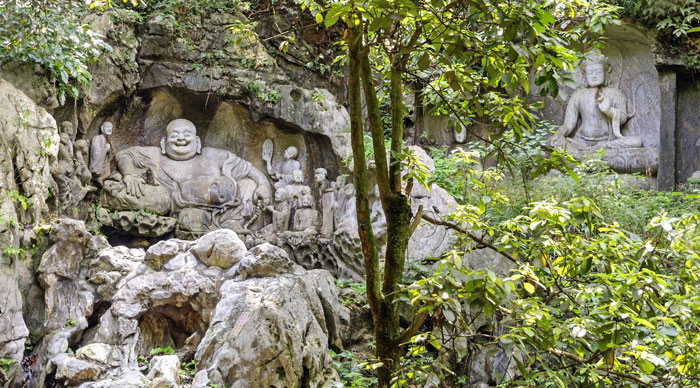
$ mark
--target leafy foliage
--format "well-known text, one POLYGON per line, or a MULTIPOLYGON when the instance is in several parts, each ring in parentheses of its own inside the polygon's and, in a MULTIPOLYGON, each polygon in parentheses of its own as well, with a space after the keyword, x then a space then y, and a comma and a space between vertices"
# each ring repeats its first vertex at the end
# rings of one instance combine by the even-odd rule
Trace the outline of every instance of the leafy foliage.
POLYGON ((668 32, 677 37, 685 37, 692 26, 697 26, 699 19, 700 4, 693 0, 611 0, 610 2, 620 6, 624 14, 640 19, 647 22, 654 23, 659 30, 668 32))
POLYGON ((173 348, 169 346, 164 346, 166 347, 158 347, 151 350, 150 353, 151 356, 164 355, 171 355, 175 352, 173 348))
POLYGON ((112 48, 97 34, 80 20, 87 13, 87 8, 83 2, 76 0, 49 0, 44 2, 28 1, 14 1, 0 2, 0 67, 11 62, 40 66, 56 82, 59 102, 63 105, 67 96, 78 97, 80 87, 87 88, 91 81, 89 66, 94 63, 103 51, 112 48))
MULTIPOLYGON (((600 155, 594 155, 580 164, 574 163, 572 172, 573 176, 542 176, 530 180, 528 176, 532 169, 525 168, 512 171, 513 176, 504 167, 492 166, 484 169, 481 163, 489 147, 480 146, 470 153, 462 152, 447 156, 441 152, 430 153, 435 159, 436 171, 433 177, 436 183, 450 192, 461 204, 472 204, 484 210, 480 217, 491 223, 498 223, 523 214, 530 202, 554 199, 560 203, 580 197, 595 198, 604 222, 608 224, 617 223, 623 229, 639 235, 646 235, 648 223, 656 216, 665 213, 670 217, 681 217, 700 209, 700 198, 680 193, 643 189, 644 177, 622 177, 612 174, 600 155)), ((527 156, 537 152, 526 147, 522 153, 510 155, 521 167, 535 161, 527 156)))
MULTIPOLYGON (((503 387, 559 387, 584 386, 647 387, 696 386, 698 382, 697 334, 700 288, 695 286, 699 264, 700 220, 696 214, 697 196, 630 189, 613 185, 601 161, 592 161, 579 167, 579 183, 567 177, 558 178, 571 192, 541 190, 550 197, 529 203, 503 218, 493 217, 493 209, 505 207, 513 196, 513 184, 488 187, 472 184, 473 196, 454 213, 452 222, 480 235, 500 254, 503 264, 490 269, 470 260, 469 252, 453 251, 442 260, 437 273, 414 282, 407 290, 410 302, 432 315, 433 331, 412 337, 403 365, 423 364, 426 358, 438 357, 441 361, 411 368, 412 374, 397 375, 394 383, 421 384, 432 375, 444 383, 468 382, 469 373, 455 371, 455 366, 469 360, 479 352, 494 356, 498 354, 510 361, 510 366, 496 371, 503 387), (629 207, 635 202, 639 207, 626 213, 611 207, 619 201, 629 207), (476 207, 474 199, 485 194, 497 199, 476 207), (603 208, 581 194, 586 194, 607 206, 603 208), (672 217, 663 212, 664 207, 679 217, 672 217), (628 231, 625 227, 642 229, 639 233, 628 231), (633 222, 626 219, 627 214, 637 217, 633 222), (624 228, 616 218, 626 221, 624 228)), ((464 179, 478 180, 481 172, 467 153, 457 154, 464 166, 464 179)), ((462 233, 461 247, 472 247, 472 235, 462 233)), ((556 187, 556 180, 550 179, 536 187, 556 187)))
POLYGON ((250 5, 248 1, 234 0, 151 0, 146 1, 130 0, 117 1, 107 0, 90 0, 90 8, 95 8, 104 9, 116 6, 126 5, 128 7, 133 8, 144 13, 149 13, 153 11, 159 11, 167 14, 196 15, 207 14, 213 12, 227 12, 232 13, 247 10, 250 5))
POLYGON ((357 191, 357 214, 364 258, 368 300, 376 330, 379 387, 389 387, 391 374, 399 369, 399 345, 415 332, 427 315, 424 308, 406 330, 400 327, 396 298, 405 267, 405 252, 414 219, 408 197, 403 191, 403 185, 427 184, 427 174, 404 145, 405 82, 420 86, 420 98, 439 115, 449 115, 454 124, 466 129, 475 121, 487 121, 493 130, 489 140, 494 143, 510 132, 516 144, 521 141, 523 133, 531 130, 534 119, 531 108, 537 105, 530 97, 530 76, 536 74, 536 83, 543 93, 557 94, 559 83, 571 83, 569 73, 578 56, 569 44, 575 41, 584 46, 595 44, 586 32, 601 32, 604 25, 616 22, 615 8, 598 2, 589 3, 577 0, 501 2, 497 3, 481 0, 450 2, 439 0, 413 2, 384 0, 374 2, 301 0, 302 6, 310 11, 317 22, 330 28, 340 22, 346 26, 349 105, 355 186, 357 191), (387 240, 382 271, 375 238, 366 225, 370 223, 365 132, 361 92, 366 104, 375 162, 376 180, 387 221, 387 240), (383 120, 380 105, 389 102, 390 122, 383 120), (585 18, 585 23, 577 23, 577 18, 585 18), (391 138, 388 148, 384 142, 391 138))
POLYGON ((333 360, 333 364, 341 380, 334 383, 332 388, 356 388, 375 387, 377 382, 376 377, 372 377, 369 372, 366 363, 358 361, 356 357, 352 352, 346 351, 339 353, 330 350, 330 355, 333 360))

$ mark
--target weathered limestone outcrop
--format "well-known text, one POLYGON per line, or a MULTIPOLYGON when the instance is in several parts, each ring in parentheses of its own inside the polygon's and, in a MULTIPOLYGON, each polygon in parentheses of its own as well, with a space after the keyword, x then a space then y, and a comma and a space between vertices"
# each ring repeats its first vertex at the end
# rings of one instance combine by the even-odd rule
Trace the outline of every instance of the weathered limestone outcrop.
MULTIPOLYGON (((96 122, 110 115, 119 119, 116 123, 119 128, 141 127, 145 132, 141 138, 148 138, 150 129, 158 130, 169 121, 181 115, 193 99, 201 100, 203 110, 241 104, 254 121, 274 121, 274 125, 305 132, 311 136, 323 136, 329 140, 332 152, 340 161, 350 155, 349 128, 349 117, 345 108, 327 90, 303 88, 278 68, 275 58, 270 55, 255 33, 236 32, 229 27, 237 22, 247 20, 241 15, 215 13, 207 15, 180 16, 176 26, 172 17, 157 13, 148 16, 145 24, 137 29, 135 24, 136 12, 122 10, 111 10, 89 18, 92 28, 104 35, 113 48, 111 52, 105 53, 93 70, 96 79, 87 94, 92 115, 81 115, 82 124, 92 133, 100 124, 96 122), (129 107, 114 115, 113 111, 114 103, 126 97, 130 99, 129 107), (168 90, 185 91, 174 95, 162 94, 168 90), (149 111, 147 117, 139 117, 143 108, 149 111)), ((213 120, 211 137, 226 137, 225 133, 216 134, 221 123, 213 120)), ((241 152, 230 144, 210 143, 213 146, 223 146, 237 153, 241 152)), ((121 143, 120 138, 127 135, 116 133, 117 145, 121 143)), ((224 126, 236 125, 227 119, 224 126)))
POLYGON ((17 261, 18 254, 23 253, 21 246, 26 247, 35 237, 34 228, 49 212, 49 198, 55 190, 55 184, 51 176, 49 162, 57 156, 58 135, 55 121, 47 111, 10 83, 0 77, 0 284, 2 284, 2 295, 0 305, 0 357, 17 363, 10 367, 6 376, 0 376, 0 386, 11 386, 16 380, 16 376, 23 353, 24 342, 29 333, 22 315, 22 297, 20 293, 20 283, 32 276, 27 271, 26 262, 17 261))
POLYGON ((224 229, 212 232, 195 241, 167 240, 151 246, 148 250, 109 246, 104 237, 91 235, 80 220, 61 219, 53 226, 51 236, 54 245, 45 252, 38 269, 40 282, 45 292, 46 318, 44 335, 36 347, 32 386, 38 387, 57 382, 69 387, 180 387, 179 364, 194 358, 199 381, 207 380, 222 387, 330 387, 335 372, 328 354, 328 347, 341 348, 338 330, 341 318, 347 320, 347 313, 338 303, 338 292, 330 274, 323 270, 307 271, 290 261, 286 251, 267 243, 248 250, 234 231, 224 229), (153 348, 173 348, 176 354, 153 357, 149 371, 141 367, 153 348))
POLYGON ((222 299, 216 307, 210 326, 195 355, 197 365, 207 365, 203 373, 211 383, 221 386, 240 388, 247 387, 330 387, 334 372, 326 349, 330 344, 341 346, 337 330, 339 316, 333 311, 338 311, 337 293, 331 275, 325 270, 304 271, 297 266, 293 273, 272 277, 266 277, 285 268, 278 265, 285 261, 289 263, 286 253, 282 249, 269 245, 252 249, 261 256, 249 256, 244 259, 247 267, 247 279, 242 281, 234 279, 225 281, 221 288, 222 299))

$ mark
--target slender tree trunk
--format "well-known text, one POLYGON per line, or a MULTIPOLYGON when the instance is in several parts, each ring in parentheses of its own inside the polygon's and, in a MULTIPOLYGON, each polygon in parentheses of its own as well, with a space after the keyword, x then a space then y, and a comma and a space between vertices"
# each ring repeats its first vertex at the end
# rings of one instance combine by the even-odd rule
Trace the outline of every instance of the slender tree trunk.
POLYGON ((353 153, 354 179, 356 190, 356 208, 358 223, 358 231, 361 242, 364 261, 367 296, 375 328, 375 338, 377 345, 377 357, 386 364, 378 369, 379 388, 389 388, 395 357, 391 351, 391 320, 386 320, 386 305, 380 291, 380 271, 376 241, 372 232, 371 225, 367 181, 367 166, 364 154, 364 136, 360 93, 361 89, 360 58, 368 53, 362 51, 362 34, 359 26, 350 26, 348 30, 349 63, 348 78, 349 109, 351 125, 351 137, 353 153))
POLYGON ((398 55, 393 58, 391 77, 392 132, 391 151, 387 162, 383 127, 367 48, 363 48, 363 25, 350 23, 348 30, 349 65, 348 78, 348 88, 354 168, 354 179, 356 190, 358 229, 363 251, 368 300, 374 324, 377 357, 383 364, 377 371, 379 388, 389 388, 393 374, 399 365, 401 344, 412 336, 426 315, 422 315, 408 330, 404 331, 400 328, 397 301, 404 268, 406 251, 409 239, 412 214, 408 197, 404 192, 399 155, 403 150, 403 97, 402 58, 398 55), (376 174, 383 208, 386 216, 388 241, 386 246, 384 272, 380 271, 376 241, 372 232, 368 197, 367 166, 364 154, 364 132, 360 94, 362 88, 367 106, 375 156, 376 174), (383 276, 380 289, 380 275, 383 276))

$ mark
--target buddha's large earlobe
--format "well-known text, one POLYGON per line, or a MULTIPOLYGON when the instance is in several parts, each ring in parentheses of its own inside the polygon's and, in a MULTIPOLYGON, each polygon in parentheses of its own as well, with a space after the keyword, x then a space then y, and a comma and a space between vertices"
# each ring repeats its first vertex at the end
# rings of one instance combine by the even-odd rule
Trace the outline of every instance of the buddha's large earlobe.
POLYGON ((195 140, 196 142, 196 154, 201 154, 202 152, 202 148, 201 141, 199 136, 197 136, 195 140))
POLYGON ((166 155, 166 139, 164 136, 161 140, 160 144, 161 152, 162 155, 166 155))

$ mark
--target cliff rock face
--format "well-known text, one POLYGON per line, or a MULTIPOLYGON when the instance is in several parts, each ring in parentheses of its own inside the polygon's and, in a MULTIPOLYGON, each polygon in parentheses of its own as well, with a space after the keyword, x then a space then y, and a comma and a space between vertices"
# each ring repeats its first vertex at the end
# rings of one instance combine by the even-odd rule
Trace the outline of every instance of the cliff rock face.
POLYGON ((15 362, 6 373, 0 369, 0 384, 11 386, 23 354, 25 339, 29 333, 22 316, 22 298, 20 292, 20 280, 25 277, 27 264, 18 260, 19 255, 23 253, 23 247, 31 246, 31 242, 35 240, 35 226, 47 216, 49 208, 48 203, 51 193, 56 191, 50 172, 50 160, 55 159, 58 149, 58 135, 55 121, 50 114, 10 83, 0 78, 0 154, 0 284, 2 284, 2 295, 0 305, 0 357, 15 362))

